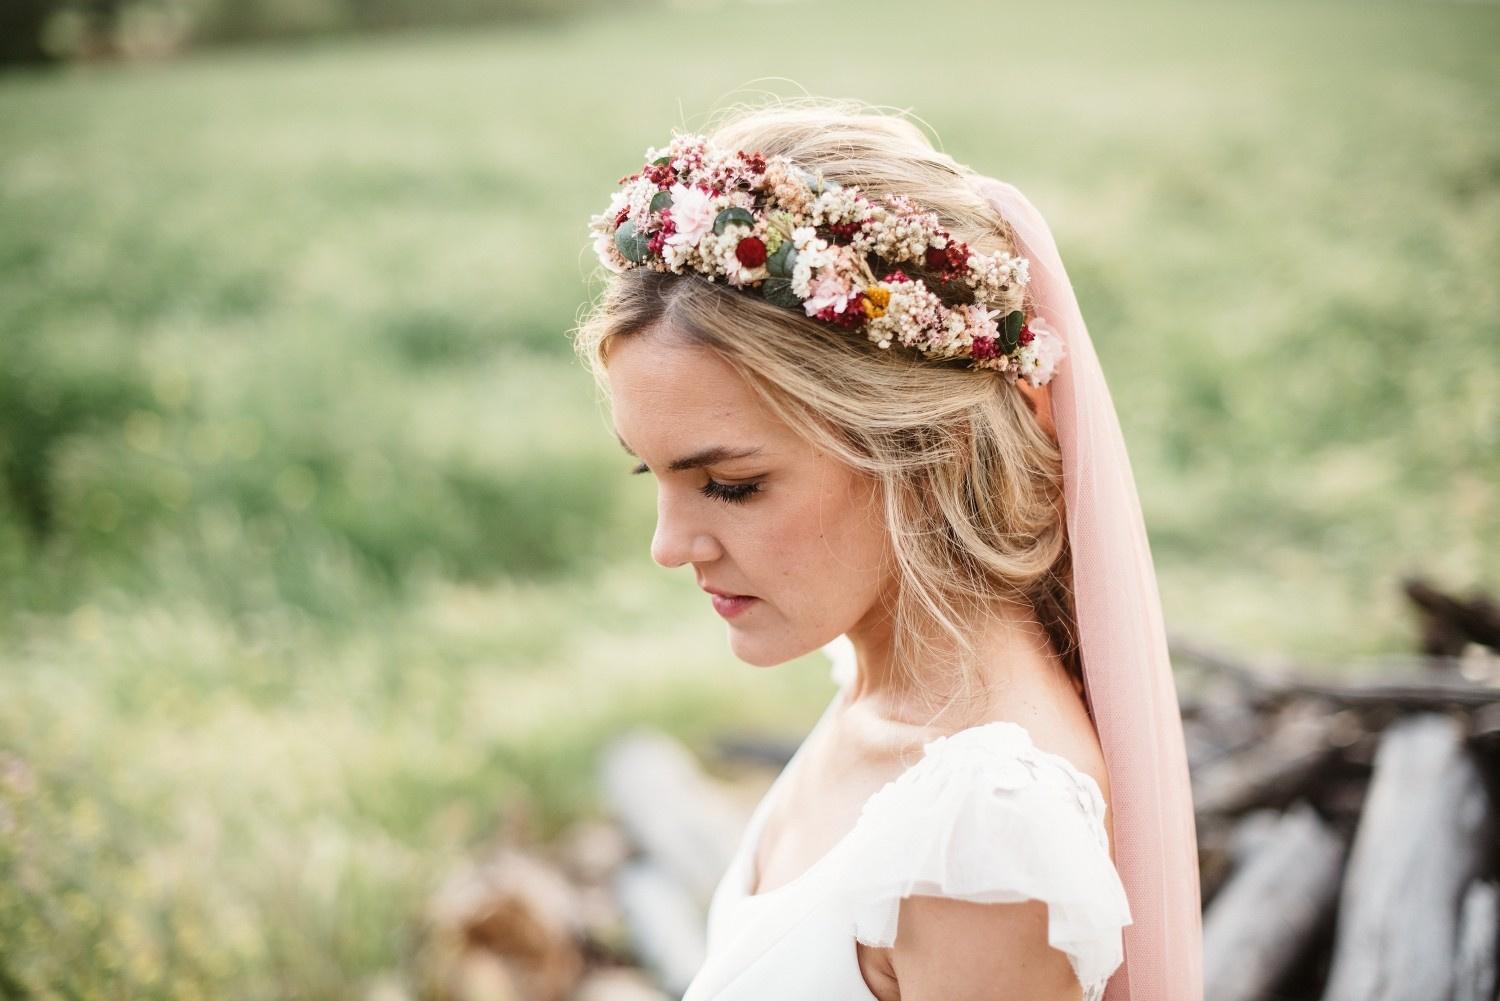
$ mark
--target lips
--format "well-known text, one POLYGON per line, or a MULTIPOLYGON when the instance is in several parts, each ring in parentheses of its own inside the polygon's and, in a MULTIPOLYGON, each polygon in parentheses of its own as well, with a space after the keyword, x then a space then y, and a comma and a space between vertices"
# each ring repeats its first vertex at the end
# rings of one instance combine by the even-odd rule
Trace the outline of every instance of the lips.
POLYGON ((739 615, 758 602, 758 599, 753 596, 725 596, 711 592, 711 601, 716 611, 725 618, 732 618, 739 615))
POLYGON ((712 595, 728 598, 751 598, 756 596, 735 593, 720 589, 703 585, 702 589, 712 595))

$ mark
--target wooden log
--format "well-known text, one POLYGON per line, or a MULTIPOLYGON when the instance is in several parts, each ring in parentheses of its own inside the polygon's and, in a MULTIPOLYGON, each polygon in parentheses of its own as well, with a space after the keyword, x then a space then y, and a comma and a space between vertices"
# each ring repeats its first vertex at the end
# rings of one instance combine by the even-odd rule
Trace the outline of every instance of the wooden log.
POLYGON ((506 845, 482 861, 464 863, 452 871, 427 903, 428 931, 424 941, 422 965, 429 990, 422 992, 467 1001, 515 997, 524 1001, 563 1001, 578 983, 585 966, 582 952, 583 924, 577 891, 547 860, 506 845))
POLYGON ((1279 680, 1262 669, 1253 667, 1239 659, 1225 654, 1199 642, 1174 635, 1169 638, 1169 654, 1172 661, 1185 660, 1206 668, 1235 685, 1239 689, 1241 697, 1246 704, 1257 708, 1280 697, 1279 680))
POLYGON ((1329 976, 1322 1001, 1448 1001, 1453 994, 1460 896, 1482 865, 1487 823, 1487 796, 1482 777, 1465 747, 1461 725, 1450 716, 1421 713, 1393 723, 1383 735, 1375 758, 1373 775, 1344 878, 1329 976))
POLYGON ((637 970, 624 968, 613 968, 590 973, 569 1001, 671 1001, 670 995, 655 986, 637 970))
POLYGON ((1244 752, 1218 760, 1191 775, 1195 808, 1200 815, 1226 814, 1233 815, 1258 807, 1282 806, 1299 796, 1337 748, 1326 720, 1316 706, 1306 705, 1294 711, 1264 739, 1244 752))
POLYGON ((1290 812, 1306 813, 1306 806, 1293 806, 1290 811, 1279 811, 1267 808, 1254 810, 1247 814, 1235 825, 1229 839, 1229 848, 1233 865, 1238 870, 1244 867, 1253 858, 1259 855, 1266 846, 1272 843, 1275 836, 1283 832, 1290 812))
POLYGON ((1245 839, 1246 859, 1215 898, 1204 917, 1203 930, 1205 997, 1217 1001, 1262 1001, 1299 959, 1314 931, 1331 917, 1338 897, 1339 879, 1345 853, 1341 839, 1307 803, 1297 803, 1278 819, 1273 830, 1266 830, 1259 816, 1245 839))
POLYGON ((1477 752, 1493 756, 1500 753, 1500 703, 1477 710, 1469 716, 1471 727, 1469 737, 1469 743, 1477 752))
POLYGON ((1500 702, 1500 686, 1475 683, 1460 675, 1444 673, 1425 678, 1375 680, 1351 684, 1304 681, 1284 682, 1280 688, 1286 696, 1308 696, 1321 698, 1338 705, 1357 708, 1393 708, 1405 711, 1433 711, 1451 708, 1478 708, 1500 702))
POLYGON ((1254 667, 1199 643, 1179 639, 1171 641, 1172 658, 1190 661, 1233 680, 1250 706, 1262 711, 1298 697, 1317 697, 1341 706, 1360 708, 1391 708, 1407 711, 1440 710, 1452 707, 1473 708, 1500 702, 1500 686, 1474 681, 1465 675, 1466 662, 1459 658, 1377 658, 1360 666, 1350 663, 1313 668, 1305 665, 1297 669, 1254 667), (1324 680, 1353 673, 1361 676, 1355 681, 1324 680), (1378 667, 1379 676, 1370 676, 1378 667))
POLYGON ((675 874, 659 864, 657 859, 644 857, 625 864, 616 872, 614 883, 616 896, 630 934, 633 951, 661 989, 676 997, 682 996, 706 957, 706 930, 703 911, 675 874))
POLYGON ((1264 738, 1263 718, 1254 705, 1242 698, 1238 687, 1229 682, 1215 682, 1207 685, 1185 705, 1184 736, 1190 770, 1204 767, 1218 760, 1252 747, 1264 738))
POLYGON ((1200 898, 1205 908, 1210 905, 1233 871, 1232 852, 1229 846, 1233 825, 1231 821, 1219 818, 1200 818, 1196 826, 1200 887, 1200 898))
POLYGON ((1500 651, 1500 606, 1482 593, 1467 600, 1446 594, 1419 578, 1409 577, 1402 581, 1403 592, 1418 610, 1423 622, 1423 650, 1432 653, 1458 655, 1472 642, 1500 651))
POLYGON ((1464 895, 1460 917, 1459 944, 1453 1001, 1496 1001, 1497 978, 1497 951, 1500 947, 1500 888, 1493 882, 1475 880, 1464 895))
POLYGON ((616 824, 600 819, 582 819, 571 824, 559 835, 553 848, 553 854, 564 872, 577 884, 594 885, 604 883, 618 866, 624 863, 632 854, 633 845, 616 824))
POLYGON ((662 869, 673 875, 705 909, 731 858, 748 818, 745 810, 703 773, 694 755, 673 738, 655 731, 635 730, 613 741, 602 753, 600 779, 604 801, 620 821, 630 839, 662 869))

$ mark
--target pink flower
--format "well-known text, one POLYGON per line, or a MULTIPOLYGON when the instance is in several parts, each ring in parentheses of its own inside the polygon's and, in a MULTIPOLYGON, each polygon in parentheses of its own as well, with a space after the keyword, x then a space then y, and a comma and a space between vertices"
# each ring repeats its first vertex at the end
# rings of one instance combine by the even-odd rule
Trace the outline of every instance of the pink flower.
POLYGON ((957 307, 967 315, 968 325, 973 332, 973 338, 983 337, 993 341, 999 338, 998 319, 1000 315, 999 310, 989 309, 980 303, 957 307))
POLYGON ((678 183, 671 187, 672 198, 671 215, 677 231, 667 238, 667 242, 674 245, 696 246, 705 234, 711 230, 716 213, 711 195, 698 188, 690 188, 678 183))
POLYGON ((1037 387, 1050 382, 1065 354, 1062 339, 1040 319, 1032 319, 1027 326, 1034 335, 1030 343, 1020 346, 1015 353, 1019 372, 1037 387))
POLYGON ((832 307, 835 313, 842 313, 853 296, 848 279, 834 273, 826 273, 812 284, 810 297, 803 304, 807 316, 814 316, 827 307, 832 307))

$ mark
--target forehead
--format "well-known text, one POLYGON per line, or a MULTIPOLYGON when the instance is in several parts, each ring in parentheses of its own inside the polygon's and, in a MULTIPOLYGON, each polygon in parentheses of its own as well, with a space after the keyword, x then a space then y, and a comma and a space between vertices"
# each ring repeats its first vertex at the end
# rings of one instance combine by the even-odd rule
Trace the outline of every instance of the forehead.
POLYGON ((652 334, 624 337, 610 346, 607 370, 616 428, 622 438, 634 448, 650 448, 652 441, 689 442, 708 436, 725 438, 732 432, 736 441, 752 436, 762 439, 779 435, 783 428, 736 371, 713 351, 652 334))

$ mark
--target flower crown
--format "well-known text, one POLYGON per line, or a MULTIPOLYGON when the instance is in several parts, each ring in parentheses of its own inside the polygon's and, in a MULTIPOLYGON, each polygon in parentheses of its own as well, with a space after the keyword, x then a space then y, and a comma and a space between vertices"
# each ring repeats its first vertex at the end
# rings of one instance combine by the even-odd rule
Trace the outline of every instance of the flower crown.
POLYGON ((843 328, 861 331, 882 349, 896 341, 931 358, 970 358, 972 367, 992 369, 1040 387, 1049 381, 1063 355, 1062 340, 1037 317, 1026 318, 1022 310, 986 308, 1017 299, 1029 280, 1027 259, 1005 252, 978 254, 938 225, 937 213, 922 210, 906 195, 888 195, 872 201, 857 188, 813 174, 783 156, 722 149, 703 136, 675 133, 666 149, 648 148, 644 168, 621 179, 606 212, 592 216, 589 229, 599 261, 616 274, 637 266, 680 274, 689 269, 736 287, 755 290, 768 301, 843 328), (940 287, 970 290, 973 303, 947 307, 924 281, 901 270, 903 263, 920 265, 940 287))

